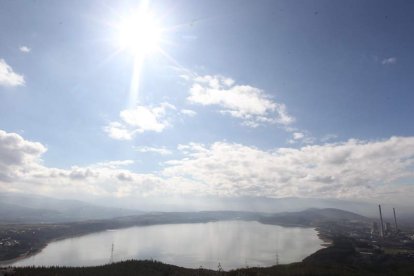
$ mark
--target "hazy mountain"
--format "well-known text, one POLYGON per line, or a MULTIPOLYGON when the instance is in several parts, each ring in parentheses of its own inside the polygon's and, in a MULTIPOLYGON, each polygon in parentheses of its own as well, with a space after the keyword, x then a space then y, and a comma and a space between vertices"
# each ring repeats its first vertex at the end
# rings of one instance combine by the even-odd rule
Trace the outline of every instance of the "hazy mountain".
POLYGON ((143 214, 144 213, 136 210, 98 206, 75 200, 64 200, 34 195, 14 193, 0 193, 0 223, 43 223, 64 222, 79 221, 91 219, 106 219, 123 216, 143 214))
MULTIPOLYGON (((364 202, 340 200, 336 199, 310 198, 300 198, 292 197, 280 198, 258 197, 221 197, 207 196, 189 197, 184 196, 176 198, 143 198, 139 200, 124 198, 118 201, 108 199, 104 204, 111 204, 117 206, 133 207, 137 209, 149 211, 177 211, 181 212, 208 211, 230 210, 237 211, 266 212, 272 213, 302 211, 311 208, 335 208, 370 216, 377 216, 378 212, 378 208, 377 204, 364 202)), ((99 202, 101 206, 103 201, 99 202)))
POLYGON ((311 208, 306 210, 297 212, 285 212, 268 215, 261 218, 260 221, 264 223, 276 224, 285 225, 290 225, 313 226, 319 222, 334 221, 353 221, 366 222, 370 221, 370 219, 355 213, 338 209, 332 208, 319 209, 315 208, 311 208))
POLYGON ((60 213, 59 212, 47 209, 40 209, 30 208, 22 206, 15 204, 0 202, 0 223, 16 223, 23 222, 27 223, 46 222, 53 222, 53 218, 59 217, 60 213))
MULTIPOLYGON (((100 201, 92 204, 77 200, 66 200, 35 195, 16 193, 0 193, 0 223, 38 223, 79 221, 91 219, 107 219, 116 217, 142 214, 143 212, 137 210, 153 211, 186 212, 209 211, 224 211, 222 210, 274 213, 307 211, 309 217, 315 216, 309 208, 316 208, 328 210, 333 208, 360 214, 374 218, 378 218, 378 206, 373 203, 368 203, 330 199, 304 198, 287 198, 245 197, 235 198, 201 197, 182 198, 173 202, 158 200, 135 200, 135 204, 129 204, 127 199, 116 201, 100 201)), ((412 218, 412 211, 397 206, 397 214, 402 222, 412 218)), ((384 219, 388 220, 392 218, 392 205, 383 205, 383 211, 384 219)), ((328 211, 324 211, 328 216, 328 211)))

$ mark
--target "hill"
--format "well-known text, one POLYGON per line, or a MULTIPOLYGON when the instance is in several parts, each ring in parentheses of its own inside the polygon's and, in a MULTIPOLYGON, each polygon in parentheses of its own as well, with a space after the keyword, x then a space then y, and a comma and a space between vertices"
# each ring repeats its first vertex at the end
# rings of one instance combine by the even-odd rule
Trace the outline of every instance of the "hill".
POLYGON ((260 222, 268 224, 274 224, 286 226, 301 226, 312 227, 316 226, 320 223, 324 222, 333 221, 337 222, 340 221, 351 221, 368 222, 370 219, 355 213, 338 209, 332 208, 316 209, 318 208, 311 208, 306 210, 297 212, 286 212, 273 214, 261 217, 259 220, 260 222))
POLYGON ((76 200, 64 200, 35 195, 12 193, 0 193, 0 224, 21 223, 27 224, 36 223, 58 223, 80 221, 96 219, 109 219, 117 217, 143 214, 143 212, 136 210, 99 206, 76 200))

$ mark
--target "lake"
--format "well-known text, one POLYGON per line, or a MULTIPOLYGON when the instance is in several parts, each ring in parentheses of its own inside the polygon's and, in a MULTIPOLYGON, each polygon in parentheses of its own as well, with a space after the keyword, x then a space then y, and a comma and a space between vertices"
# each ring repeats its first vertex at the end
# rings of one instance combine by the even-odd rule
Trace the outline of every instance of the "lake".
POLYGON ((288 227, 262 224, 255 221, 237 221, 223 221, 203 223, 179 224, 170 224, 135 227, 99 232, 77 237, 52 242, 36 255, 18 261, 12 264, 16 266, 40 265, 49 266, 55 265, 66 266, 84 266, 99 265, 109 263, 112 255, 113 261, 132 259, 153 259, 166 263, 191 268, 204 268, 217 269, 219 263, 226 270, 249 266, 270 266, 276 263, 290 263, 299 261, 323 247, 316 231, 310 228, 288 227))

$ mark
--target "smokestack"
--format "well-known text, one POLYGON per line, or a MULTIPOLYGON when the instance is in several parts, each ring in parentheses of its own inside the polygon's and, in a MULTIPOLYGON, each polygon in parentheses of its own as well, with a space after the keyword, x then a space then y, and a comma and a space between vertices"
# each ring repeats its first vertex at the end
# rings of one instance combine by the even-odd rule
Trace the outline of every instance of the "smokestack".
POLYGON ((381 237, 384 237, 384 227, 382 213, 381 209, 381 205, 379 205, 380 223, 381 221, 381 237))
POLYGON ((395 225, 396 232, 398 233, 398 229, 396 215, 395 208, 393 208, 394 217, 395 225))

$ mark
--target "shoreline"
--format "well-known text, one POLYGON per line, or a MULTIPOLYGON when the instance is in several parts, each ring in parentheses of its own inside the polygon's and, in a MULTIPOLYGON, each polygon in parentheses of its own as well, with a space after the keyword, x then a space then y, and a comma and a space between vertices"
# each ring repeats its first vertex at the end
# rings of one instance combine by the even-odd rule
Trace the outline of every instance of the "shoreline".
MULTIPOLYGON (((51 243, 56 242, 62 240, 74 238, 84 236, 91 234, 102 232, 110 230, 111 229, 104 229, 96 231, 95 231, 79 234, 66 235, 46 241, 45 244, 42 245, 32 251, 30 251, 26 252, 15 258, 6 260, 0 260, 0 267, 3 267, 4 265, 8 266, 12 266, 10 264, 17 262, 17 261, 32 257, 33 256, 39 253, 44 249, 51 243)), ((113 229, 113 230, 124 229, 122 228, 118 228, 117 229, 113 229)), ((127 228, 129 227, 124 227, 127 228)))
POLYGON ((319 229, 315 228, 315 231, 317 231, 317 235, 320 240, 324 242, 322 245, 326 247, 328 247, 332 245, 333 244, 333 240, 322 233, 321 232, 319 229))

